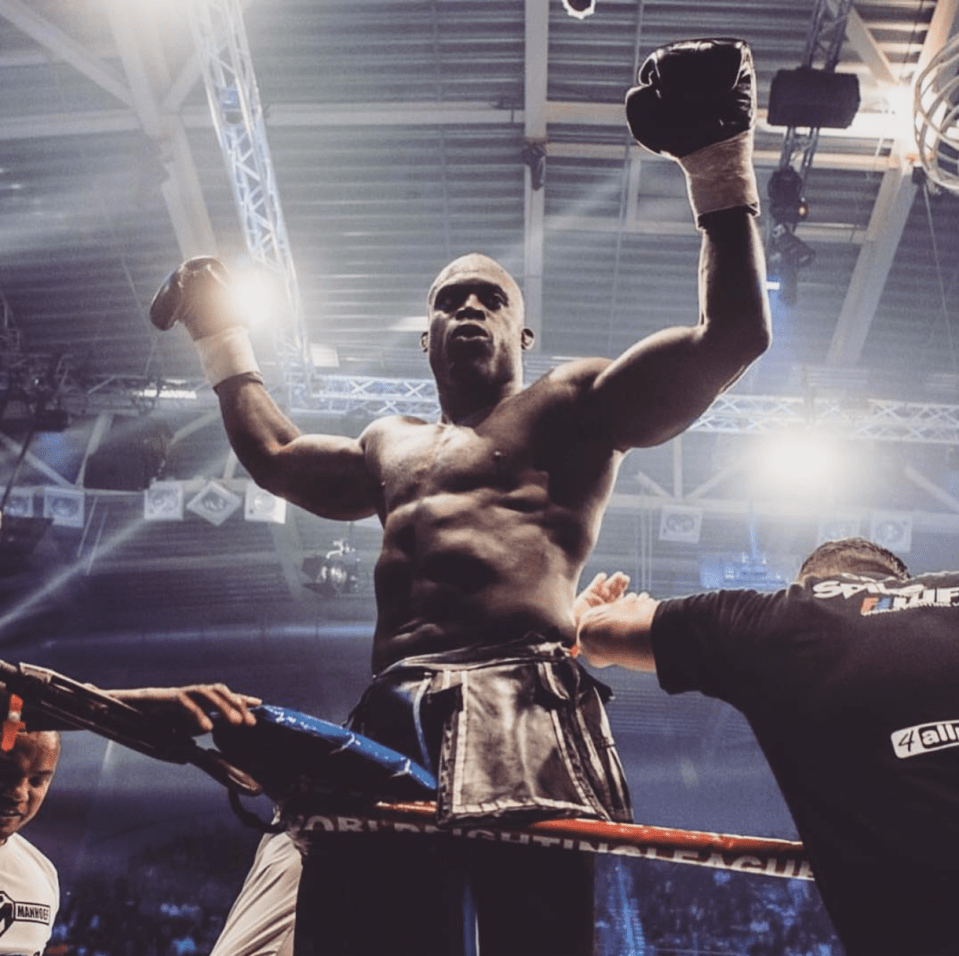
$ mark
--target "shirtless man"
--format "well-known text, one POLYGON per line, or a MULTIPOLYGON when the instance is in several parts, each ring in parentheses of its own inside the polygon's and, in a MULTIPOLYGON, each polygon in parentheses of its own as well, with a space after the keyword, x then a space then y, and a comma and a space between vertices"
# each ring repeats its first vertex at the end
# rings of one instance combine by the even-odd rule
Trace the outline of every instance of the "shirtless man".
MULTIPOLYGON (((441 413, 439 422, 394 415, 371 423, 358 438, 301 434, 268 396, 235 307, 231 304, 227 272, 215 259, 190 260, 179 268, 157 294, 150 317, 162 329, 179 322, 186 326, 217 392, 230 443, 255 483, 326 519, 355 520, 376 514, 384 526, 376 572, 375 678, 354 715, 354 728, 431 766, 440 778, 439 821, 528 819, 536 815, 629 819, 629 802, 601 704, 602 689, 569 657, 575 639, 573 601, 624 452, 663 442, 680 433, 769 346, 762 250, 753 215, 759 207, 751 163, 751 127, 755 92, 748 48, 731 40, 678 44, 653 54, 630 93, 626 113, 635 137, 680 160, 702 235, 700 319, 695 326, 664 329, 640 341, 617 358, 586 358, 562 364, 526 389, 521 355, 532 343, 516 281, 492 259, 472 252, 443 268, 428 292, 428 328, 421 340, 437 384, 441 413)), ((368 857, 358 851, 358 835, 332 835, 323 841, 322 867, 307 855, 297 911, 297 953, 467 953, 475 936, 451 894, 479 910, 482 953, 589 953, 592 936, 589 864, 568 853, 578 869, 572 876, 547 851, 545 860, 521 846, 458 847, 460 841, 416 839, 390 847, 379 833, 368 857), (473 858, 490 850, 516 856, 489 864, 473 858), (347 844, 333 863, 333 837, 348 836, 347 844), (363 894, 362 911, 354 920, 348 909, 363 894), (431 868, 412 858, 440 854, 431 868)))

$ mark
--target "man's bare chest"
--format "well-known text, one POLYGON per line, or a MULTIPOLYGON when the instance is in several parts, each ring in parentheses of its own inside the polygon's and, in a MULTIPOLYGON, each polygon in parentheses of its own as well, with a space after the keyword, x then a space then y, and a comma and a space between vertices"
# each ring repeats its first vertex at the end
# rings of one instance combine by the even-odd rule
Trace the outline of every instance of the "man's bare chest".
POLYGON ((521 441, 519 435, 497 428, 480 430, 454 425, 412 425, 395 435, 385 447, 378 463, 381 485, 388 506, 442 494, 468 494, 481 489, 508 491, 529 480, 546 464, 538 461, 534 443, 521 441))

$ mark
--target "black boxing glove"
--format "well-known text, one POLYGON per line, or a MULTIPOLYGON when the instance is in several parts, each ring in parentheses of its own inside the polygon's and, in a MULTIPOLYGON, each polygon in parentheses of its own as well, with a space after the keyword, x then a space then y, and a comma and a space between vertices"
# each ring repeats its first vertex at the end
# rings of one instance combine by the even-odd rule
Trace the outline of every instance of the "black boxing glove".
POLYGON ((179 323, 185 327, 193 340, 207 381, 214 386, 231 376, 248 373, 259 374, 259 367, 254 355, 247 328, 242 324, 226 267, 217 258, 204 256, 188 259, 167 277, 153 298, 149 313, 151 322, 160 330, 166 330, 179 323))
POLYGON ((758 215, 759 195, 752 163, 753 132, 756 100, 756 84, 751 53, 745 41, 731 39, 703 39, 677 42, 654 51, 639 68, 638 84, 626 93, 627 124, 636 141, 652 152, 673 157, 685 171, 691 205, 698 221, 706 213, 742 206, 758 215))
POLYGON ((162 331, 167 330, 180 321, 189 329, 194 308, 199 305, 200 290, 206 285, 218 284, 224 287, 228 281, 228 272, 220 260, 211 256, 198 256, 185 261, 166 278, 154 296, 149 313, 152 324, 162 331))

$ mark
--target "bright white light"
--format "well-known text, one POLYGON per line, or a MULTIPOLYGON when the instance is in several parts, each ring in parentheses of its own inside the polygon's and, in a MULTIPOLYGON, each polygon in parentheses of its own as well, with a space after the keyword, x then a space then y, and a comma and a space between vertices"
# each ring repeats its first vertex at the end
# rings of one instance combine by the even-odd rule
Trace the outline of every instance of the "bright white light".
POLYGON ((838 451, 829 439, 810 431, 789 431, 765 437, 756 450, 755 475, 761 484, 779 492, 794 494, 821 494, 832 488, 840 469, 838 451))
POLYGON ((911 85, 900 85, 889 88, 885 96, 889 107, 889 136, 902 144, 908 154, 916 154, 914 126, 913 91, 911 85))
POLYGON ((285 296, 275 280, 264 272, 249 265, 245 267, 237 267, 232 270, 232 287, 239 311, 245 322, 252 328, 263 328, 277 325, 277 318, 290 310, 285 300, 285 296))

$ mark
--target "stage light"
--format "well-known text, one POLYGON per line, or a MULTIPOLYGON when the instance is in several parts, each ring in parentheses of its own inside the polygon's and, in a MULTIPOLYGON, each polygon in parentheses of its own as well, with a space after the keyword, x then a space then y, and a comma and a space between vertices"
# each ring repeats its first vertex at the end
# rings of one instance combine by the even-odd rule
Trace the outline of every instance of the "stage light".
POLYGON ((287 508, 287 503, 285 499, 277 497, 258 486, 253 482, 248 482, 245 494, 244 515, 246 521, 284 524, 286 520, 287 508))
POLYGON ((911 550, 912 520, 908 514, 897 512, 874 512, 871 517, 870 540, 879 545, 899 554, 907 553, 911 550))
POLYGON ((88 458, 83 479, 84 488, 125 491, 144 491, 163 470, 173 441, 173 429, 164 419, 147 416, 124 422, 106 435, 100 445, 88 458))
POLYGON ((44 488, 43 516, 52 520, 55 526, 75 528, 83 528, 85 515, 85 496, 83 491, 74 489, 55 487, 44 488))
POLYGON ((787 166, 775 170, 771 175, 766 189, 770 200, 769 213, 775 221, 794 226, 808 217, 809 207, 803 195, 803 181, 799 174, 791 167, 787 166))
POLYGON ((329 597, 344 593, 353 593, 358 589, 360 559, 352 545, 343 540, 334 540, 332 549, 324 555, 312 555, 305 558, 302 564, 302 571, 309 579, 304 587, 329 597))
POLYGON ((209 479, 198 494, 194 496, 185 507, 189 510, 215 526, 221 525, 242 506, 241 497, 215 481, 209 479))
POLYGON ((793 305, 797 301, 799 270, 809 265, 814 261, 816 254, 814 250, 793 234, 785 224, 777 223, 771 233, 767 255, 767 265, 771 279, 779 283, 778 294, 779 300, 785 305, 793 305))
POLYGON ((659 540, 689 543, 699 543, 703 514, 701 509, 696 508, 673 506, 664 506, 661 511, 661 516, 659 534, 659 540))
POLYGON ((143 516, 146 521, 182 521, 184 516, 184 493, 183 484, 178 481, 157 481, 144 491, 144 499, 143 516))

